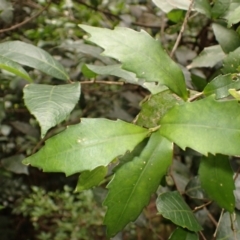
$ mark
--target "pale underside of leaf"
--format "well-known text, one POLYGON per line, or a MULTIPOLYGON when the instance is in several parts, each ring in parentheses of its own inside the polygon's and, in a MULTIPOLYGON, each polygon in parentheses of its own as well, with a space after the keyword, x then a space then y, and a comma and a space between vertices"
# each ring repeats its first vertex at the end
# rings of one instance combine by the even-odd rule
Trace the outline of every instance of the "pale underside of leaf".
POLYGON ((88 170, 90 171, 100 166, 107 166, 113 159, 129 150, 131 150, 148 135, 148 130, 119 120, 117 121, 112 121, 105 119, 86 119, 82 118, 80 123, 69 127, 62 132, 46 141, 45 146, 40 151, 25 159, 23 163, 41 168, 45 171, 50 172, 63 172, 68 175, 88 170))
POLYGON ((24 89, 24 98, 25 104, 31 113, 35 116, 39 123, 41 127, 41 132, 42 138, 50 128, 56 125, 66 119, 75 106, 79 100, 80 96, 80 83, 75 83, 71 84, 61 85, 55 86, 39 84, 31 84, 27 85, 24 89))
POLYGON ((161 125, 160 131, 162 135, 174 142, 183 149, 189 147, 205 155, 209 153, 215 154, 219 153, 227 155, 240 155, 240 104, 236 100, 216 101, 213 95, 212 95, 204 99, 191 103, 186 103, 172 108, 163 118, 160 123, 161 125))
POLYGON ((2 56, 18 63, 24 65, 37 69, 45 73, 55 77, 59 79, 65 80, 69 79, 68 75, 62 65, 58 62, 49 54, 45 51, 40 48, 34 46, 30 44, 19 41, 9 41, 0 44, 0 56, 2 56))
POLYGON ((139 156, 135 156, 131 161, 126 163, 117 170, 115 176, 108 186, 109 192, 105 201, 104 205, 108 207, 104 222, 107 226, 107 232, 109 236, 113 236, 122 229, 131 221, 133 221, 138 217, 142 210, 149 202, 151 194, 155 192, 167 170, 171 163, 172 157, 172 143, 165 139, 158 132, 153 134, 145 147, 142 151, 139 156))
POLYGON ((186 100, 188 95, 183 74, 179 67, 167 54, 162 48, 160 42, 154 39, 144 31, 137 32, 128 28, 118 27, 113 30, 97 28, 84 25, 78 25, 92 36, 88 39, 92 42, 97 44, 106 50, 103 53, 103 54, 114 58, 122 62, 122 68, 130 72, 134 72, 139 79, 144 79, 149 82, 157 82, 168 87, 168 88, 181 97, 186 100))

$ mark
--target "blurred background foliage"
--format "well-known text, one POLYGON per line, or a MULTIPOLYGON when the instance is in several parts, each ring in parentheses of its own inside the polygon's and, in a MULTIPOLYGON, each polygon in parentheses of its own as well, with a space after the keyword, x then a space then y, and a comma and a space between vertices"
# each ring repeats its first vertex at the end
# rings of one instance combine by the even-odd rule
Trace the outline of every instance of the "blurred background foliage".
MULTIPOLYGON (((77 123, 81 117, 104 117, 112 119, 118 118, 131 122, 141 109, 139 104, 150 93, 139 85, 123 84, 118 78, 110 76, 94 76, 84 65, 88 63, 97 65, 114 64, 115 60, 100 55, 101 49, 86 42, 84 33, 77 25, 81 23, 101 27, 113 28, 117 26, 129 27, 138 30, 143 29, 156 38, 160 38, 165 50, 170 52, 174 44, 182 24, 186 11, 182 10, 173 10, 167 15, 154 5, 151 0, 35 0, 0 0, 0 32, 1 42, 19 40, 36 45, 46 50, 59 61, 67 69, 72 81, 82 81, 82 93, 78 104, 67 120, 50 131, 45 138, 41 141, 38 123, 30 114, 24 105, 22 97, 26 81, 2 70, 0 76, 0 187, 1 191, 0 198, 1 213, 0 218, 0 235, 1 240, 23 239, 60 240, 106 239, 104 227, 102 223, 104 212, 101 203, 106 193, 102 186, 106 186, 107 181, 97 188, 79 193, 73 193, 78 178, 78 174, 67 178, 63 174, 53 173, 43 173, 39 170, 21 164, 21 160, 26 156, 38 150, 46 139, 60 131, 67 125, 77 123), (96 81, 107 81, 111 84, 101 84, 96 81)), ((185 67, 206 47, 216 44, 216 40, 210 27, 211 21, 200 13, 189 19, 188 25, 175 55, 177 61, 182 67, 191 88, 201 91, 209 80, 215 76, 217 68, 194 69, 190 71, 185 67)), ((153 200, 138 219, 113 239, 167 239, 174 227, 171 223, 157 215, 154 203, 155 195, 153 200)), ((200 185, 198 179, 192 178, 196 175, 200 156, 192 151, 183 152, 176 148, 176 152, 173 170, 174 177, 181 192, 186 191, 189 197, 204 194, 200 192, 187 192, 194 186, 200 185)), ((207 236, 213 232, 214 221, 209 220, 209 216, 218 216, 220 210, 215 206, 211 206, 212 209, 204 209, 198 212, 198 217, 203 225, 207 226, 207 236)), ((62 82, 33 69, 28 69, 35 83, 60 84, 62 82)), ((174 184, 170 179, 166 179, 165 185, 169 188, 173 188, 174 184)), ((194 206, 198 205, 200 200, 191 200, 189 205, 194 206)), ((164 191, 162 187, 159 192, 164 191)))

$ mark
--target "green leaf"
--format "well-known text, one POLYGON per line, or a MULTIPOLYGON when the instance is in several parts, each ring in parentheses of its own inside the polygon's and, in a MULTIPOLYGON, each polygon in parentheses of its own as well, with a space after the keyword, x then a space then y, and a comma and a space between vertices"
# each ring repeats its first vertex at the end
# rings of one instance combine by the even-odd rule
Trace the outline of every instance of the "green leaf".
POLYGON ((69 79, 68 75, 62 65, 59 63, 50 55, 45 51, 41 49, 30 44, 19 41, 6 41, 8 42, 0 43, 0 56, 1 56, 16 62, 20 64, 28 66, 39 70, 51 76, 58 78, 58 79, 67 80, 69 79))
POLYGON ((234 73, 239 73, 240 71, 240 47, 238 48, 232 52, 231 51, 225 59, 224 58, 223 64, 223 68, 221 70, 223 74, 234 73))
POLYGON ((210 156, 202 158, 200 165, 199 172, 200 181, 202 187, 211 199, 217 202, 220 207, 223 208, 232 213, 234 211, 235 203, 235 198, 233 192, 235 188, 233 176, 233 172, 230 165, 229 159, 227 156, 219 155, 214 156, 210 155, 210 156))
POLYGON ((225 55, 220 45, 215 45, 213 46, 207 47, 194 59, 190 65, 188 65, 188 69, 200 67, 213 67, 225 57, 225 55))
POLYGON ((95 186, 96 186, 103 180, 107 173, 108 169, 108 168, 104 166, 100 166, 90 171, 85 171, 80 175, 76 188, 75 192, 79 192, 84 190, 89 189, 95 186))
POLYGON ((240 155, 240 150, 239 146, 240 138, 240 106, 237 100, 217 101, 213 95, 212 95, 204 99, 191 103, 186 103, 172 108, 163 118, 160 123, 161 125, 160 131, 162 135, 174 142, 183 149, 189 147, 205 155, 209 153, 215 154, 219 153, 227 155, 240 155))
POLYGON ((228 91, 233 97, 239 101, 240 99, 240 91, 236 91, 236 89, 229 89, 228 91))
POLYGON ((207 85, 204 89, 203 93, 207 96, 214 94, 216 94, 216 98, 218 99, 226 97, 230 95, 229 93, 229 89, 233 88, 238 89, 240 89, 240 79, 238 75, 234 74, 229 74, 225 75, 220 75, 215 78, 209 83, 207 85))
POLYGON ((151 128, 155 127, 159 125, 160 120, 167 111, 178 103, 178 101, 168 90, 165 91, 154 95, 150 95, 141 105, 141 110, 137 117, 135 121, 134 121, 137 125, 146 127, 147 128, 151 128))
POLYGON ((24 160, 24 164, 30 164, 33 166, 41 168, 45 171, 52 172, 63 172, 69 175, 88 170, 90 171, 100 166, 106 166, 116 157, 124 153, 128 150, 131 150, 148 135, 148 130, 119 120, 117 121, 112 121, 105 119, 88 119, 82 118, 80 124, 70 126, 62 132, 52 137, 46 141, 45 145, 41 150, 24 160))
POLYGON ((105 75, 112 75, 121 78, 127 82, 132 84, 136 84, 141 86, 147 89, 153 94, 155 94, 162 91, 166 89, 166 87, 155 83, 153 82, 147 82, 143 79, 138 79, 134 73, 132 72, 127 71, 123 69, 122 69, 120 64, 117 64, 105 66, 100 66, 87 64, 86 67, 91 71, 98 74, 105 75))
POLYGON ((41 136, 43 137, 50 128, 61 122, 66 119, 75 106, 79 100, 80 96, 80 83, 75 83, 71 84, 61 85, 56 86, 35 84, 30 84, 25 86, 24 91, 24 98, 25 104, 31 113, 35 116, 39 123, 41 127, 41 136))
POLYGON ((215 0, 214 2, 214 6, 212 8, 211 13, 213 18, 218 18, 222 15, 225 14, 226 10, 228 9, 230 4, 230 0, 215 0))
POLYGON ((211 9, 210 4, 208 0, 195 0, 194 3, 194 7, 192 8, 199 12, 206 15, 209 19, 211 16, 211 9))
POLYGON ((168 240, 197 240, 199 239, 197 234, 193 232, 191 232, 186 229, 180 228, 178 227, 172 234, 168 240))
POLYGON ((0 68, 1 68, 16 75, 21 77, 29 81, 30 82, 32 82, 32 80, 31 78, 25 70, 17 63, 5 57, 1 56, 1 52, 0 55, 0 68))
POLYGON ((232 11, 231 10, 231 14, 228 15, 228 27, 230 27, 234 24, 235 24, 239 23, 240 19, 240 6, 239 6, 236 8, 232 11))
POLYGON ((233 240, 240 239, 240 212, 236 210, 234 215, 233 213, 233 215, 232 219, 235 218, 235 220, 231 221, 230 214, 227 212, 224 213, 219 226, 217 234, 217 240, 233 240), (234 227, 234 231, 232 230, 234 227))
POLYGON ((240 45, 240 37, 237 32, 236 32, 233 30, 223 26, 223 25, 215 23, 212 24, 212 25, 215 37, 216 37, 216 39, 225 53, 228 53, 233 51, 239 47, 240 45))
POLYGON ((156 202, 157 208, 157 209, 161 215, 162 214, 164 218, 166 218, 170 220, 175 224, 194 232, 200 231, 202 228, 198 222, 196 218, 189 207, 183 199, 181 195, 176 191, 172 191, 174 192, 167 192, 159 195, 156 202))
POLYGON ((136 73, 137 78, 144 79, 148 82, 158 82, 163 85, 166 85, 168 88, 181 97, 186 100, 188 95, 183 74, 180 68, 166 53, 162 48, 160 42, 154 39, 147 33, 145 31, 137 32, 131 29, 127 28, 118 27, 113 30, 98 28, 79 24, 80 27, 87 32, 91 34, 90 41, 97 44, 106 50, 103 53, 103 54, 114 58, 122 62, 122 68, 128 71, 136 73))
POLYGON ((122 229, 131 221, 133 221, 138 217, 142 210, 148 203, 152 193, 154 193, 159 185, 162 178, 166 173, 167 170, 171 163, 172 157, 172 143, 160 136, 158 132, 152 134, 146 146, 139 155, 137 155, 129 162, 123 165, 116 173, 114 177, 108 186, 109 192, 105 201, 104 205, 108 207, 104 222, 107 227, 107 232, 108 236, 113 236, 122 229))

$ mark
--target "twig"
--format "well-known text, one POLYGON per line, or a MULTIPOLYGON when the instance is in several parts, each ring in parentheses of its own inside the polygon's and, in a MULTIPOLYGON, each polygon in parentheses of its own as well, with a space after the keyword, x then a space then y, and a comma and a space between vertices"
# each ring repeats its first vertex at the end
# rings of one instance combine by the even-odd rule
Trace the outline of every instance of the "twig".
POLYGON ((188 20, 191 12, 192 7, 194 3, 194 0, 191 0, 189 7, 184 19, 183 23, 181 27, 181 29, 178 36, 173 48, 170 54, 171 59, 172 58, 181 40, 182 35, 184 31, 188 20))
POLYGON ((200 234, 203 239, 203 240, 207 240, 202 232, 203 231, 199 231, 200 234))
POLYGON ((96 80, 93 80, 89 81, 80 81, 81 84, 93 84, 95 83, 100 84, 115 85, 125 85, 125 82, 120 82, 108 81, 96 80))
POLYGON ((31 17, 26 19, 26 20, 23 21, 8 28, 2 29, 1 28, 0 33, 7 32, 7 31, 11 31, 24 25, 32 20, 42 14, 42 12, 46 10, 50 5, 51 4, 51 0, 50 0, 46 6, 36 14, 31 17))
POLYGON ((203 208, 207 206, 213 202, 211 201, 208 202, 202 205, 198 206, 194 208, 193 212, 198 211, 198 210, 203 208))
POLYGON ((217 232, 219 228, 222 217, 223 217, 224 209, 222 209, 218 222, 218 224, 215 231, 213 235, 214 238, 216 238, 217 232))
POLYGON ((198 93, 190 98, 189 97, 188 102, 192 102, 203 95, 203 92, 199 92, 201 93, 198 93))

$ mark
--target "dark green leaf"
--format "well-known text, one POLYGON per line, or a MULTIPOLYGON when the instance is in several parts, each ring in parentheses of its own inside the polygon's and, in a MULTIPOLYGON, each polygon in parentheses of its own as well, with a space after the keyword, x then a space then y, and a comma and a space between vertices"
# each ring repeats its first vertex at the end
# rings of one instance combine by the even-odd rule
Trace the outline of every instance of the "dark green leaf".
POLYGON ((214 6, 213 6, 211 11, 213 19, 214 18, 218 18, 222 15, 225 14, 226 11, 229 7, 231 0, 215 0, 214 2, 214 6))
POLYGON ((75 106, 79 100, 80 96, 80 83, 74 83, 72 84, 60 85, 56 86, 35 84, 31 84, 27 85, 24 89, 24 98, 25 104, 31 113, 35 116, 39 123, 41 127, 41 132, 42 138, 50 128, 61 122, 66 119, 75 106))
POLYGON ((240 239, 240 212, 236 210, 234 214, 232 216, 232 222, 231 219, 230 214, 227 212, 224 213, 220 223, 219 228, 217 234, 217 240, 233 240, 240 239), (234 229, 234 230, 231 229, 235 228, 234 229))
POLYGON ((32 82, 32 80, 26 71, 17 63, 3 56, 1 56, 1 51, 0 54, 0 68, 1 68, 12 73, 25 79, 31 82, 32 82))
POLYGON ((208 96, 212 94, 215 94, 217 99, 223 98, 228 96, 230 95, 228 90, 233 88, 236 89, 240 89, 240 79, 238 75, 236 74, 228 74, 226 75, 220 75, 215 78, 205 87, 204 91, 203 91, 206 96, 208 96))
POLYGON ((212 25, 214 33, 216 39, 225 53, 228 53, 233 51, 239 47, 240 45, 240 37, 237 32, 236 32, 233 30, 216 23, 215 23, 212 25))
POLYGON ((172 234, 168 240, 197 240, 199 239, 197 234, 193 232, 191 232, 186 229, 180 228, 178 227, 172 234))
POLYGON ((174 192, 167 192, 159 195, 156 202, 159 213, 163 215, 163 217, 164 217, 171 220, 175 224, 194 232, 200 231, 202 228, 199 224, 196 218, 189 207, 183 199, 181 195, 176 191, 172 191, 174 192))
POLYGON ((228 54, 228 56, 224 59, 223 64, 223 68, 220 70, 224 73, 222 74, 235 73, 239 73, 240 71, 240 47, 234 51, 228 54))
POLYGON ((132 150, 135 146, 145 138, 148 133, 148 130, 119 120, 117 121, 112 121, 105 119, 88 119, 82 118, 80 124, 70 126, 62 132, 47 140, 45 145, 41 150, 24 160, 24 164, 30 164, 33 166, 41 168, 45 171, 52 172, 63 172, 69 175, 88 170, 90 171, 100 166, 106 166, 116 157, 124 153, 128 150, 132 150))
POLYGON ((179 66, 173 61, 171 59, 162 48, 160 42, 154 39, 144 31, 138 32, 131 29, 118 27, 113 30, 99 28, 83 25, 78 25, 84 30, 91 34, 90 41, 95 43, 105 49, 103 54, 114 58, 122 62, 122 68, 128 71, 134 72, 139 79, 143 78, 149 82, 158 82, 166 86, 175 93, 186 100, 188 95, 183 74, 179 66))
POLYGON ((79 192, 84 190, 89 189, 95 186, 96 186, 103 180, 107 173, 108 169, 108 168, 103 166, 99 166, 91 171, 85 171, 80 175, 76 188, 75 192, 79 192))
POLYGON ((223 51, 222 50, 220 45, 213 45, 215 46, 206 47, 192 62, 188 67, 189 69, 193 68, 202 67, 213 67, 225 57, 225 55, 223 51))
POLYGON ((116 173, 113 179, 108 186, 109 192, 105 201, 104 205, 108 207, 104 222, 107 227, 108 236, 113 236, 122 229, 131 221, 133 221, 138 217, 142 210, 148 203, 152 193, 154 193, 157 189, 163 176, 165 175, 168 168, 171 163, 172 157, 172 143, 160 136, 158 132, 155 132, 150 138, 146 146, 142 151, 139 156, 135 156, 131 161, 123 165, 116 173))
POLYGON ((151 128, 155 127, 159 125, 160 120, 167 111, 171 108, 177 104, 178 100, 167 90, 166 91, 153 95, 152 95, 141 104, 141 111, 138 115, 136 120, 135 121, 137 125, 142 126, 149 128, 151 128))
POLYGON ((211 199, 217 202, 220 207, 225 209, 232 213, 234 211, 235 203, 235 198, 233 192, 235 188, 233 176, 233 172, 230 165, 229 159, 227 156, 219 155, 214 156, 210 155, 210 156, 202 158, 199 171, 199 175, 202 187, 211 199))
POLYGON ((240 145, 239 147, 240 139, 240 106, 237 100, 217 101, 213 95, 204 99, 191 103, 186 103, 172 108, 163 118, 160 122, 161 126, 160 130, 161 134, 177 144, 183 149, 189 147, 205 155, 209 153, 215 154, 218 153, 229 155, 240 155, 240 145))
POLYGON ((45 51, 41 49, 30 44, 19 41, 6 41, 8 42, 0 43, 0 56, 7 58, 20 64, 28 66, 39 70, 51 76, 53 76, 59 79, 65 80, 69 79, 68 75, 62 65, 59 63, 50 55, 45 51))

